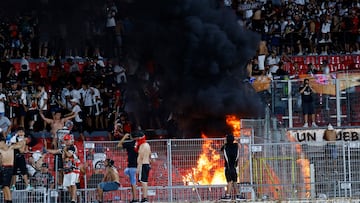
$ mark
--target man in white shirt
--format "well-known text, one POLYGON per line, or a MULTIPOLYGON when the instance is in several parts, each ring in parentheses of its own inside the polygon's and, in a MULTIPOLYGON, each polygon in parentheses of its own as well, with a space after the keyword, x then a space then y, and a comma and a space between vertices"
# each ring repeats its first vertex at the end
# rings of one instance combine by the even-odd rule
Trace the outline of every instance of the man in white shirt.
POLYGON ((82 99, 82 105, 83 109, 82 109, 84 114, 86 118, 85 120, 87 127, 91 127, 92 125, 92 119, 91 119, 94 115, 94 102, 93 98, 94 92, 92 87, 90 87, 88 83, 84 82, 82 85, 82 87, 79 91, 82 99))
MULTIPOLYGON (((38 100, 38 107, 39 111, 42 111, 46 116, 48 109, 48 94, 45 89, 45 86, 43 84, 39 84, 37 90, 38 88, 38 94, 37 92, 36 97, 38 100)), ((45 130, 46 127, 46 123, 47 122, 43 121, 44 123, 43 125, 45 130)))
MULTIPOLYGON (((84 141, 85 140, 83 132, 84 132, 83 125, 83 120, 82 115, 84 115, 80 106, 79 105, 79 100, 77 99, 71 99, 70 101, 73 107, 72 109, 72 113, 70 114, 76 114, 75 118, 73 119, 75 120, 74 124, 75 130, 73 131, 78 131, 80 136, 80 139, 84 141)), ((70 115, 65 115, 68 116, 70 115)))

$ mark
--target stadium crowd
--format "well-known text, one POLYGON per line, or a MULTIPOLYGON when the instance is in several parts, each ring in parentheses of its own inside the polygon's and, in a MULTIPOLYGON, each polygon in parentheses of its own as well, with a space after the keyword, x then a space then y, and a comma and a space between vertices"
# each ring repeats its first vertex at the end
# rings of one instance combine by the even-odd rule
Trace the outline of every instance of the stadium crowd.
MULTIPOLYGON (((126 123, 119 126, 121 133, 135 129, 166 129, 171 133, 176 126, 170 112, 162 112, 161 83, 155 73, 157 67, 153 61, 139 61, 125 50, 123 46, 126 42, 126 35, 131 26, 131 18, 119 14, 118 9, 120 2, 108 0, 94 17, 86 20, 89 30, 82 41, 81 48, 74 49, 58 35, 51 35, 40 28, 44 28, 40 13, 30 12, 12 16, 1 16, 0 21, 0 54, 2 58, 0 65, 1 73, 0 113, 11 121, 11 132, 19 126, 24 126, 27 131, 51 131, 51 126, 40 117, 40 112, 47 118, 51 118, 59 111, 63 117, 71 115, 77 105, 80 109, 79 118, 74 118, 75 131, 87 131, 108 130, 110 139, 116 139, 113 132, 114 120, 122 118, 126 123), (146 114, 143 119, 132 114, 133 100, 140 99, 146 102, 146 114), (40 67, 30 67, 29 61, 42 60, 46 63, 45 72, 40 67), (13 60, 20 60, 20 68, 16 69, 13 60), (141 85, 134 87, 127 86, 131 81, 141 85), (101 16, 106 22, 100 22, 96 17, 101 16)), ((333 1, 298 0, 271 1, 261 0, 248 0, 234 1, 218 1, 224 6, 232 8, 238 17, 239 25, 259 33, 262 41, 256 56, 247 63, 248 77, 267 74, 278 75, 290 74, 283 67, 283 63, 294 63, 289 56, 304 55, 359 54, 359 13, 360 3, 356 1, 341 0, 333 1)))
MULTIPOLYGON (((125 49, 127 31, 131 28, 131 19, 125 16, 120 16, 118 12, 119 2, 108 0, 99 13, 87 20, 89 30, 81 42, 82 46, 75 49, 59 35, 52 35, 41 29, 42 17, 39 13, 32 12, 11 16, 0 16, 0 127, 5 137, 24 128, 27 133, 47 132, 55 138, 55 131, 66 125, 67 129, 73 124, 71 131, 79 133, 79 141, 91 140, 91 137, 86 137, 83 132, 108 131, 108 140, 120 140, 126 133, 141 129, 165 129, 171 138, 177 133, 176 116, 170 112, 164 112, 161 92, 162 82, 156 75, 156 64, 153 60, 139 61, 125 49), (133 112, 138 100, 145 101, 141 104, 145 113, 140 117, 133 112), (31 67, 32 61, 41 61, 44 66, 31 67), (103 24, 96 18, 100 16, 105 16, 103 24), (16 61, 20 67, 14 66, 16 61)), ((281 76, 291 74, 283 68, 283 64, 290 63, 296 67, 296 62, 292 61, 291 56, 300 55, 360 54, 359 17, 360 2, 347 0, 326 1, 300 0, 267 1, 263 0, 222 0, 220 5, 232 8, 237 14, 240 26, 258 32, 261 36, 258 52, 247 64, 248 77, 263 75, 281 76)), ((48 163, 36 166, 38 172, 42 170, 41 176, 48 176, 49 182, 54 188, 54 178, 48 172, 48 163)), ((319 70, 310 64, 308 73, 327 72, 325 63, 319 70)), ((33 156, 28 160, 28 165, 35 165, 32 160, 33 156)), ((52 149, 44 149, 43 153, 50 153, 52 149)), ((69 151, 78 151, 70 146, 69 142, 69 151)), ((72 141, 73 137, 68 136, 67 140, 72 141)), ((53 139, 52 148, 57 144, 53 139)), ((9 188, 14 184, 9 180, 9 188)))

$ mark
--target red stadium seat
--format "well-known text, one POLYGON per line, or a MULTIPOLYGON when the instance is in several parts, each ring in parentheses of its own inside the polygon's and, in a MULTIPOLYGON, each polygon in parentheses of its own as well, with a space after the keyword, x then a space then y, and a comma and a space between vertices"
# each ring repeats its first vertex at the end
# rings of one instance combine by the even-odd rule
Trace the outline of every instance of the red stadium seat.
POLYGON ((299 64, 304 64, 304 57, 302 56, 293 56, 292 59, 293 61, 298 63, 299 64))
POLYGON ((36 69, 38 65, 38 64, 34 62, 30 62, 29 65, 29 69, 34 72, 36 69))
POLYGON ((333 56, 330 56, 329 59, 329 64, 338 64, 342 62, 342 60, 341 56, 337 55, 333 56))
POLYGON ((321 65, 323 62, 324 61, 328 61, 329 59, 329 57, 327 56, 318 56, 318 61, 321 65))
POLYGON ((343 71, 347 69, 348 68, 344 65, 346 64, 340 63, 338 64, 337 65, 337 71, 343 71))
POLYGON ((306 56, 305 59, 305 64, 310 64, 308 63, 316 64, 317 62, 317 56, 306 56))
POLYGON ((354 61, 356 64, 360 63, 360 55, 354 55, 353 57, 354 61))
POLYGON ((349 63, 353 63, 354 61, 353 56, 351 55, 344 55, 343 60, 345 62, 349 63))
POLYGON ((329 65, 330 72, 336 72, 337 70, 337 65, 333 64, 329 64, 328 67, 329 65))
POLYGON ((16 62, 12 63, 14 66, 14 70, 15 68, 16 73, 19 73, 21 69, 21 67, 19 66, 21 66, 19 62, 16 62))

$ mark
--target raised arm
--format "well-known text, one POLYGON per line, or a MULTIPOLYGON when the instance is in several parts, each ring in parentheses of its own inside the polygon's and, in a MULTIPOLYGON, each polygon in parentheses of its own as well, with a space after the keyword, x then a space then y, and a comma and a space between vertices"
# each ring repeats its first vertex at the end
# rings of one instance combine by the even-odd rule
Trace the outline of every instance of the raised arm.
POLYGON ((46 123, 50 124, 54 121, 53 120, 45 117, 41 109, 39 112, 39 113, 41 117, 46 123))

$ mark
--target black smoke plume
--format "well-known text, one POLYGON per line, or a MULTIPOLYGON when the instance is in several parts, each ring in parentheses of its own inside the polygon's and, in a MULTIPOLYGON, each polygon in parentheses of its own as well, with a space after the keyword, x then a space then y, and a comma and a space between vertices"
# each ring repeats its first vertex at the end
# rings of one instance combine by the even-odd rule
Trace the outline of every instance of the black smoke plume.
MULTIPOLYGON (((157 74, 161 81, 160 89, 164 107, 162 115, 168 115, 172 112, 176 115, 180 130, 180 137, 198 137, 201 132, 214 135, 223 135, 227 129, 225 122, 225 115, 234 114, 241 118, 261 118, 264 114, 264 104, 248 83, 242 82, 245 77, 245 64, 255 53, 259 39, 258 35, 243 29, 239 26, 235 12, 222 6, 219 0, 115 0, 116 5, 118 5, 120 17, 129 19, 132 25, 124 37, 124 52, 137 58, 142 66, 151 58, 156 64, 157 74)), ((31 1, 27 0, 15 1, 3 0, 2 15, 15 15, 23 10, 34 11, 40 16, 41 29, 65 39, 62 43, 75 46, 84 39, 87 33, 83 22, 90 18, 101 18, 106 1, 92 0, 37 0, 31 1)), ((146 104, 142 101, 136 101, 135 114, 141 117, 144 113, 146 104)), ((129 84, 129 89, 139 87, 137 83, 129 84)), ((105 23, 104 18, 99 20, 105 23)))
POLYGON ((259 38, 256 34, 242 29, 238 23, 235 13, 229 8, 225 8, 216 0, 173 0, 167 1, 154 0, 150 1, 136 1, 128 11, 134 23, 133 31, 129 34, 127 49, 144 60, 152 57, 161 70, 162 82, 162 94, 167 112, 175 112, 179 117, 180 126, 184 131, 182 136, 198 136, 201 131, 210 134, 219 135, 228 129, 225 123, 225 115, 234 114, 241 118, 258 118, 263 117, 265 107, 258 96, 248 84, 242 82, 245 77, 245 62, 255 54, 259 38))

